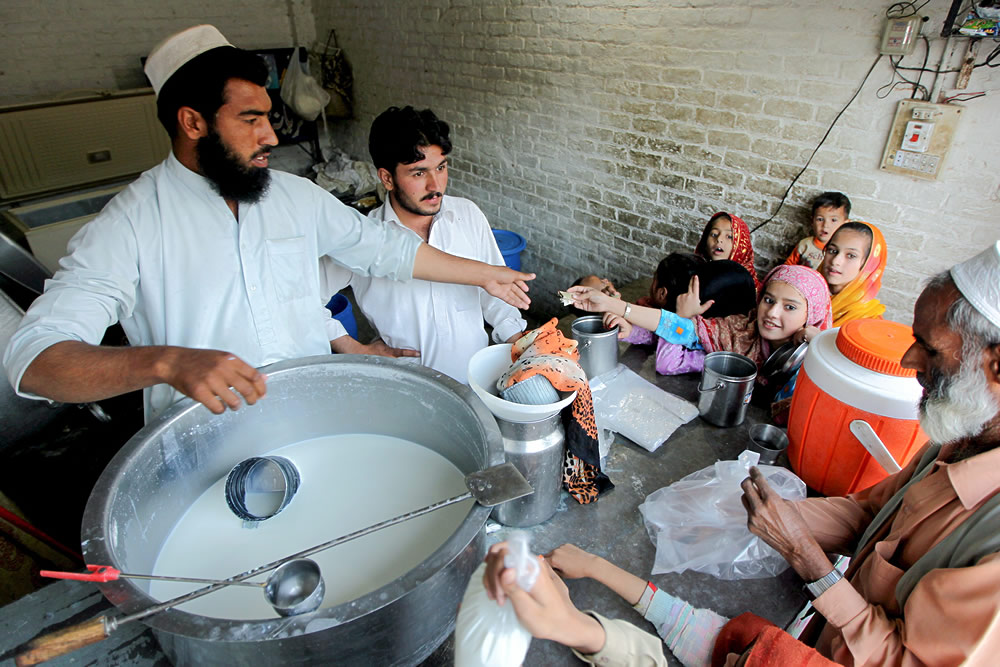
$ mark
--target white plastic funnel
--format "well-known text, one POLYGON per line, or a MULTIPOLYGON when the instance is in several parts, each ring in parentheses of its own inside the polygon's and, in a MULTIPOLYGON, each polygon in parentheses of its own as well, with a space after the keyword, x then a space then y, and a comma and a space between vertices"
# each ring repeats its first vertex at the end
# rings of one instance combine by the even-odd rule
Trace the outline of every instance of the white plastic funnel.
POLYGON ((552 416, 570 404, 576 397, 575 391, 558 402, 549 404, 533 405, 514 403, 501 398, 496 387, 497 379, 511 367, 511 344, 499 344, 487 347, 477 352, 469 361, 467 377, 469 385, 495 416, 508 421, 521 423, 538 421, 552 416))

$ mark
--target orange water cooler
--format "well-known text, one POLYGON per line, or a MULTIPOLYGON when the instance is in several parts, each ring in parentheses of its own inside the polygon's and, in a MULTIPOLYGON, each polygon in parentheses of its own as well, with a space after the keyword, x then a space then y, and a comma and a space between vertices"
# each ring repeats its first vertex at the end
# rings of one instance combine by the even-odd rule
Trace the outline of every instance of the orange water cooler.
POLYGON ((865 419, 882 440, 899 465, 903 467, 927 440, 918 424, 918 404, 922 391, 913 370, 903 369, 899 362, 913 340, 911 327, 894 322, 868 319, 851 321, 839 328, 825 331, 812 340, 798 377, 790 408, 788 428, 788 456, 792 468, 808 486, 828 496, 839 496, 866 488, 889 475, 870 455, 848 428, 852 420, 865 419))

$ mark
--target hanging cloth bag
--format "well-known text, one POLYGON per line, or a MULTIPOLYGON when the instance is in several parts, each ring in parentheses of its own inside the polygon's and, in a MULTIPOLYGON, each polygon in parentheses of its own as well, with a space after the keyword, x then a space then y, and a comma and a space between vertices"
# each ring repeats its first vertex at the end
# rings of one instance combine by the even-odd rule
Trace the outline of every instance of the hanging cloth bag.
POLYGON ((331 28, 321 61, 322 83, 325 89, 330 95, 330 102, 326 108, 326 116, 333 118, 350 118, 353 114, 353 74, 343 50, 339 46, 336 36, 335 31, 331 28))

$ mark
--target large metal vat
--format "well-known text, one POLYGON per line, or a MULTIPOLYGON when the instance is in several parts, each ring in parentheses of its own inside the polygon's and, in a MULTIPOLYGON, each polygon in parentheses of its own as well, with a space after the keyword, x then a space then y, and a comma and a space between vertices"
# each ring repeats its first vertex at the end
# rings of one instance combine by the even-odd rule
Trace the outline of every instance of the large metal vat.
MULTIPOLYGON (((263 454, 283 445, 331 434, 370 433, 400 437, 434 449, 466 473, 503 462, 503 444, 495 420, 469 388, 426 368, 382 358, 349 356, 322 356, 275 364, 263 370, 268 376, 268 396, 256 404, 217 416, 190 400, 179 404, 137 433, 108 465, 90 497, 83 520, 83 550, 87 563, 109 563, 125 572, 150 572, 164 541, 177 520, 202 492, 245 457, 263 454)), ((220 620, 172 609, 145 619, 171 660, 180 665, 339 664, 418 664, 450 634, 467 580, 485 553, 483 527, 490 510, 474 504, 458 530, 424 562, 389 584, 353 601, 301 616, 255 621, 220 620)), ((142 583, 122 580, 101 585, 103 593, 125 614, 155 603, 142 583)), ((325 535, 317 543, 337 536, 325 535)))

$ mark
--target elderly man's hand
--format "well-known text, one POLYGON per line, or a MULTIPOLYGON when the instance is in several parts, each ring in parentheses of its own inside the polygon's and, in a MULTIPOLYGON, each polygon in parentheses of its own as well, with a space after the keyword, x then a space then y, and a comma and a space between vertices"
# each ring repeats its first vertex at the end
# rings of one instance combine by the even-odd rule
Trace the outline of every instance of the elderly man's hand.
POLYGON ((505 542, 491 546, 486 558, 487 566, 484 576, 484 585, 489 596, 501 605, 509 599, 521 624, 535 637, 552 640, 588 654, 597 652, 603 647, 605 640, 605 631, 596 619, 576 609, 569 597, 568 590, 562 581, 544 560, 538 578, 529 593, 519 588, 516 582, 516 574, 512 569, 504 568, 503 559, 507 551, 505 542))
POLYGON ((751 466, 748 478, 741 483, 744 494, 741 499, 748 513, 748 529, 781 554, 806 582, 814 581, 828 574, 834 567, 815 539, 794 503, 785 500, 771 488, 758 468, 751 466))

